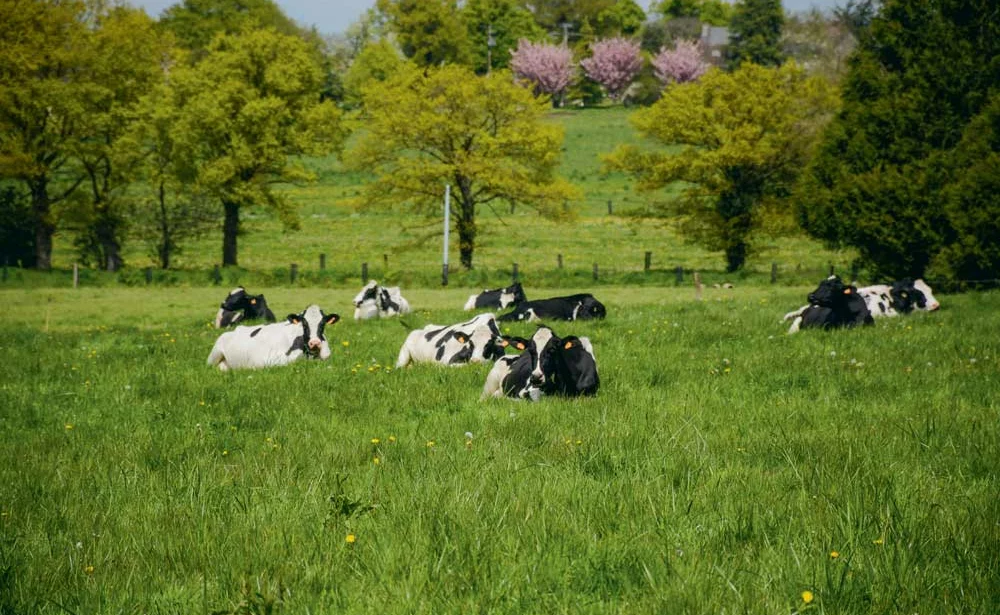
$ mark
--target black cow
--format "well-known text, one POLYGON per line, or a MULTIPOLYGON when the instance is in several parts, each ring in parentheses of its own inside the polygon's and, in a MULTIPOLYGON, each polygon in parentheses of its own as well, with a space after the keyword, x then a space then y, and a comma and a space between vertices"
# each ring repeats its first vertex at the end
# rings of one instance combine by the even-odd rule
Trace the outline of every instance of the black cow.
POLYGON ((850 327, 873 324, 874 320, 863 297, 859 295, 855 286, 846 284, 837 276, 831 276, 819 284, 816 290, 808 296, 809 305, 794 320, 789 330, 789 334, 797 332, 801 328, 831 328, 850 327))
POLYGON ((606 315, 606 308, 592 294, 584 293, 568 296, 529 301, 518 304, 513 311, 498 317, 498 321, 530 321, 546 319, 567 320, 567 321, 593 319, 603 319, 606 315))
POLYGON ((249 295, 243 287, 237 287, 228 294, 226 298, 221 304, 215 320, 215 328, 224 328, 235 324, 258 319, 263 319, 269 322, 276 322, 276 317, 268 307, 264 295, 249 295))
POLYGON ((596 394, 600 385, 594 353, 589 339, 572 336, 561 338, 550 328, 541 325, 527 343, 523 354, 500 357, 487 377, 481 399, 506 396, 521 399, 538 400, 542 395, 583 396, 592 396, 596 394))
POLYGON ((467 311, 476 309, 493 308, 505 309, 511 306, 527 301, 522 285, 518 282, 504 288, 489 290, 485 290, 478 294, 470 296, 463 309, 467 311))

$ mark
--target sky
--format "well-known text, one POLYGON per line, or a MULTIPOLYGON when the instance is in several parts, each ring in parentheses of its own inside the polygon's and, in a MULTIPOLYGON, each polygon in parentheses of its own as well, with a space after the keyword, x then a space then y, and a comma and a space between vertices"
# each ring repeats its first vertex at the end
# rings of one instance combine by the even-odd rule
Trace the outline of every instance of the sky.
MULTIPOLYGON (((342 32, 352 23, 358 19, 363 12, 375 5, 375 0, 275 0, 288 16, 300 24, 308 27, 314 25, 322 34, 330 34, 342 32)), ((847 0, 782 0, 786 9, 796 11, 805 10, 814 5, 822 9, 828 9, 839 4, 844 4, 847 0)), ((145 8, 147 13, 157 18, 165 8, 177 3, 177 0, 131 0, 131 4, 145 8)), ((639 1, 639 5, 648 6, 649 2, 639 1)))

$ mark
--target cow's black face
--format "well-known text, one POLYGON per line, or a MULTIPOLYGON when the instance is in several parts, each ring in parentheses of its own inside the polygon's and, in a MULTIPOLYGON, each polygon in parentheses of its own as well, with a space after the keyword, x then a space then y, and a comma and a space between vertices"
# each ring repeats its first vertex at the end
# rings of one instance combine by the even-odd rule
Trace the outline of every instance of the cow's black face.
POLYGON ((229 293, 225 300, 221 303, 220 307, 225 310, 232 311, 239 311, 247 309, 251 305, 250 300, 251 296, 248 295, 243 287, 238 287, 229 293))
POLYGON ((521 283, 515 283, 506 289, 508 293, 512 294, 514 298, 513 303, 514 305, 527 301, 527 299, 522 286, 521 283))
POLYGON ((375 300, 378 296, 379 292, 381 289, 374 280, 368 283, 356 296, 353 301, 354 307, 359 307, 363 302, 370 300, 375 300))
POLYGON ((927 299, 923 292, 916 288, 914 281, 910 278, 898 281, 893 284, 890 292, 893 302, 893 306, 899 313, 908 313, 915 309, 927 309, 927 299))
POLYGON ((811 304, 826 307, 832 307, 837 304, 843 304, 843 297, 854 291, 854 287, 846 286, 838 276, 833 276, 821 282, 817 289, 808 295, 808 300, 811 304))
POLYGON ((589 297, 584 303, 583 308, 584 318, 604 319, 606 316, 606 310, 605 306, 595 299, 589 297))

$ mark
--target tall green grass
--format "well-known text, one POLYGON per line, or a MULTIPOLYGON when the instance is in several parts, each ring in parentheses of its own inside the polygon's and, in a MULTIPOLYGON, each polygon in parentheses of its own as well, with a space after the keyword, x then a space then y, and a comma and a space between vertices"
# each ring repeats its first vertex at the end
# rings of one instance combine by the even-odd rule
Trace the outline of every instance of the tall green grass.
MULTIPOLYGON (((1000 293, 941 297, 943 310, 884 322, 863 330, 786 334, 779 316, 799 304, 806 288, 707 290, 699 303, 688 289, 607 287, 598 294, 610 310, 605 322, 555 324, 557 332, 591 336, 596 350, 603 388, 594 400, 545 399, 538 404, 477 400, 489 366, 391 368, 406 331, 398 320, 356 323, 350 317, 351 289, 266 288, 269 303, 280 316, 315 302, 346 317, 327 331, 334 356, 278 369, 222 374, 203 365, 217 332, 208 325, 221 298, 219 289, 0 290, 5 306, 0 391, 0 613, 213 613, 217 612, 458 613, 994 613, 1000 570, 999 411, 1000 293)), ((454 289, 407 292, 416 310, 406 325, 456 322, 467 293, 454 289)))

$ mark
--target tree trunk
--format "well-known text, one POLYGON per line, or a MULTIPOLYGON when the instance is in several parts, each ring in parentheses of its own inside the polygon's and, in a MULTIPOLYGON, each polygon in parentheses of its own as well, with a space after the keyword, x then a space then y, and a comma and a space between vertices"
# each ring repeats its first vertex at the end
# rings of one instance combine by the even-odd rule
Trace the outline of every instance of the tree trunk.
POLYGON ((103 256, 105 269, 110 272, 117 272, 124 265, 121 253, 121 247, 118 237, 120 230, 120 221, 115 219, 113 215, 105 209, 98 214, 98 218, 95 223, 94 232, 103 256))
POLYGON ((475 205, 472 194, 470 182, 466 179, 461 179, 457 182, 459 189, 459 201, 460 209, 457 221, 457 227, 459 235, 460 259, 462 266, 469 270, 473 269, 473 256, 477 231, 475 220, 475 205))
POLYGON ((33 221, 35 233, 36 269, 47 270, 51 269, 51 259, 53 239, 55 228, 50 219, 51 202, 48 192, 48 177, 37 177, 28 181, 31 194, 33 221))
POLYGON ((737 272, 744 264, 748 254, 748 243, 740 241, 726 247, 725 254, 727 265, 726 271, 729 273, 737 272))
POLYGON ((222 262, 223 266, 237 266, 237 237, 239 229, 239 212, 240 206, 238 203, 230 201, 224 201, 225 219, 224 217, 223 257, 222 262))

